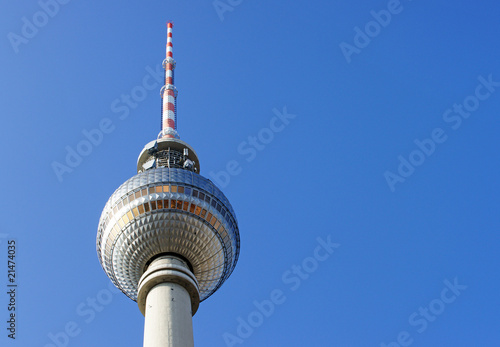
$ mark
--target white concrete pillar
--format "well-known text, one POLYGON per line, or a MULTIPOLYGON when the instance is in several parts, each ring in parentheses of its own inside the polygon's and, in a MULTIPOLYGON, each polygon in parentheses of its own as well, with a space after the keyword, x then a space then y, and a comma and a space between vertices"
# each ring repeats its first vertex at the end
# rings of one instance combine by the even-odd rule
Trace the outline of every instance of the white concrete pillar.
POLYGON ((145 317, 144 340, 144 347, 194 347, 192 317, 199 306, 199 291, 196 279, 184 261, 174 256, 163 256, 153 261, 139 281, 138 305, 145 317))

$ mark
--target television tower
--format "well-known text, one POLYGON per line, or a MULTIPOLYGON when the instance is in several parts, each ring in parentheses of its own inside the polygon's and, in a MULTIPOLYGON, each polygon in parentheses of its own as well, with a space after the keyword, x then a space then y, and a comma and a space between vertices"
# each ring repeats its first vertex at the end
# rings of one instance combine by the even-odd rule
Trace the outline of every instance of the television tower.
POLYGON ((173 58, 172 33, 173 24, 169 21, 167 28, 166 58, 163 62, 165 73, 165 85, 161 88, 162 104, 162 129, 157 139, 148 143, 140 153, 137 164, 137 174, 121 185, 110 197, 103 210, 99 223, 96 243, 99 262, 113 283, 132 300, 137 301, 140 310, 145 317, 144 336, 144 347, 171 346, 194 346, 192 317, 196 312, 200 302, 206 299, 216 291, 231 274, 238 260, 240 242, 237 222, 234 210, 225 195, 208 179, 200 175, 200 164, 196 152, 186 143, 180 140, 177 131, 176 105, 177 91, 174 85, 174 71, 176 64, 173 58))

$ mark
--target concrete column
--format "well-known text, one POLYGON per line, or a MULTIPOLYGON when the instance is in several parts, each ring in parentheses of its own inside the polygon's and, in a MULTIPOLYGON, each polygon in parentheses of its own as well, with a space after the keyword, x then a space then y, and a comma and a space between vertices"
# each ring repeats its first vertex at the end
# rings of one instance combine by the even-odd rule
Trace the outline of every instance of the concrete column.
POLYGON ((144 347, 194 347, 192 317, 196 312, 199 304, 199 291, 196 279, 184 261, 174 256, 163 256, 153 261, 139 281, 138 304, 141 311, 145 317, 144 340, 144 347))

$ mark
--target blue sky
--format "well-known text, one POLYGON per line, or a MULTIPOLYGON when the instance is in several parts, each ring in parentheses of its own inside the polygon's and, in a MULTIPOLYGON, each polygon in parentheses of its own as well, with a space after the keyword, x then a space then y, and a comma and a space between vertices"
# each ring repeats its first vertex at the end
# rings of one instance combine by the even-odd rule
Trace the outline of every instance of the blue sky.
MULTIPOLYGON (((1 140, 3 196, 0 260, 7 264, 7 241, 16 241, 16 342, 7 337, 6 323, 2 323, 1 346, 141 346, 144 320, 135 303, 113 290, 96 257, 95 240, 100 213, 111 193, 134 173, 139 152, 160 130, 160 103, 157 67, 164 58, 167 20, 174 20, 174 51, 178 97, 178 132, 198 152, 203 175, 218 183, 237 212, 241 237, 241 256, 232 277, 203 304, 193 319, 196 346, 497 346, 500 338, 499 300, 499 167, 500 53, 498 47, 500 7, 494 1, 315 1, 110 1, 32 1, 4 2, 0 16, 2 133, 1 140), (97 132, 102 133, 86 148, 86 134, 97 132), (71 151, 85 154, 67 159, 71 151)), ((2 322, 8 321, 7 268, 4 264, 0 316, 2 322)))

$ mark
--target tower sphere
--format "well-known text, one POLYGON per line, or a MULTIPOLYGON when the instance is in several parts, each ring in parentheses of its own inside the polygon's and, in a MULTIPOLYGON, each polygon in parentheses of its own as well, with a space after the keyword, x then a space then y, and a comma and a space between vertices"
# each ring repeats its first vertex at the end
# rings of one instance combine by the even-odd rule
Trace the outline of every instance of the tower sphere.
POLYGON ((97 252, 101 265, 114 284, 132 299, 136 301, 139 280, 151 261, 160 256, 171 254, 176 255, 187 261, 198 282, 201 301, 213 294, 231 274, 237 262, 239 251, 239 234, 235 213, 227 198, 212 182, 195 172, 180 168, 160 167, 143 171, 123 183, 111 196, 105 206, 100 219, 97 238, 97 252))

